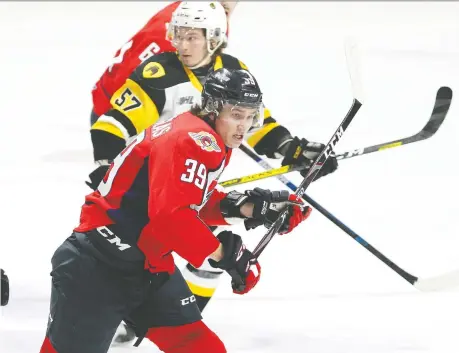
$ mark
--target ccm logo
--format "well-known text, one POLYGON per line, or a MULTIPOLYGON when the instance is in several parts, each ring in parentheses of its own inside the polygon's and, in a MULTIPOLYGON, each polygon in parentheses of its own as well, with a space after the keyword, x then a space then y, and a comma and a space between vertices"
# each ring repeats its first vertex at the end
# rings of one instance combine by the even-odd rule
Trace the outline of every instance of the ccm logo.
POLYGON ((181 303, 183 307, 184 306, 187 305, 196 301, 196 299, 194 295, 193 295, 189 297, 184 299, 181 299, 181 303))
POLYGON ((327 149, 325 151, 325 155, 327 159, 333 152, 335 146, 341 138, 344 133, 343 127, 341 126, 340 128, 333 137, 329 145, 327 145, 327 149))
POLYGON ((260 96, 258 94, 252 93, 244 93, 244 96, 255 97, 253 98, 260 96))
POLYGON ((127 244, 122 243, 120 238, 119 238, 105 226, 102 226, 95 229, 103 236, 103 237, 107 239, 108 242, 117 246, 118 250, 123 251, 127 249, 131 248, 131 246, 127 244))

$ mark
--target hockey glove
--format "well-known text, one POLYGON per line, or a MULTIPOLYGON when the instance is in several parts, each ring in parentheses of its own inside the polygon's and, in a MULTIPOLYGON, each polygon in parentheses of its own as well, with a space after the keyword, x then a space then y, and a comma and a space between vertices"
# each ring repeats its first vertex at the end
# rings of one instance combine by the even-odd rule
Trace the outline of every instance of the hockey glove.
POLYGON ((252 190, 248 190, 243 194, 234 191, 228 194, 221 205, 222 210, 228 211, 234 215, 239 211, 240 207, 246 203, 253 203, 253 212, 252 217, 244 221, 247 230, 253 229, 261 225, 265 225, 269 229, 279 216, 281 212, 288 208, 288 214, 279 230, 279 234, 286 234, 290 232, 299 224, 308 218, 312 210, 310 207, 303 204, 301 199, 285 190, 279 191, 271 191, 266 189, 256 188, 252 190), (229 207, 231 199, 233 208, 229 207))
MULTIPOLYGON (((310 142, 303 138, 301 140, 297 137, 296 137, 285 145, 284 159, 282 161, 282 165, 297 165, 306 167, 311 165, 316 157, 320 154, 325 147, 324 144, 314 142, 310 142)), ((334 153, 332 153, 320 170, 314 180, 315 181, 322 177, 335 171, 338 167, 338 163, 334 153)), ((309 169, 307 168, 300 171, 301 175, 305 177, 309 169)))
POLYGON ((101 181, 102 181, 110 166, 110 161, 104 161, 102 165, 101 163, 94 171, 89 174, 89 177, 90 181, 85 181, 85 182, 91 189, 95 191, 98 187, 101 181))
POLYGON ((261 271, 261 267, 257 260, 250 251, 246 249, 240 236, 229 231, 223 231, 216 236, 223 246, 223 257, 219 262, 209 259, 209 262, 212 267, 222 269, 228 272, 232 279, 231 286, 232 284, 233 293, 238 294, 244 294, 253 289, 260 279, 261 271))
POLYGON ((0 297, 1 306, 5 306, 8 304, 9 298, 9 280, 3 269, 0 269, 0 276, 1 281, 0 285, 1 293, 1 299, 0 297))

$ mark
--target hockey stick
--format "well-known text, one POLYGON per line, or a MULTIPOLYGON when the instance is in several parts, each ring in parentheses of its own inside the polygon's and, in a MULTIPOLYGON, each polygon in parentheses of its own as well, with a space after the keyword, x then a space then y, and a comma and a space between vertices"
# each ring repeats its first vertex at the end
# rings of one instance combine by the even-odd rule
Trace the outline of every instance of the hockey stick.
MULTIPOLYGON (((452 90, 448 87, 441 87, 437 92, 433 110, 429 119, 429 120, 422 130, 413 136, 364 148, 356 149, 352 151, 345 152, 336 156, 337 159, 346 159, 361 155, 383 150, 400 146, 415 142, 421 141, 431 137, 436 133, 445 119, 450 107, 452 98, 452 90)), ((266 171, 224 181, 219 184, 225 187, 238 185, 292 172, 293 171, 300 171, 309 167, 301 166, 288 165, 278 168, 273 168, 266 171)))
MULTIPOLYGON (((279 176, 293 171, 300 171, 308 167, 302 166, 287 165, 282 167, 270 169, 263 172, 257 173, 228 180, 219 183, 220 186, 227 187, 251 182, 275 176, 279 176)), ((243 144, 239 147, 240 149, 247 148, 243 144)))
MULTIPOLYGON (((332 153, 335 146, 339 141, 357 113, 362 105, 362 103, 356 98, 354 98, 350 109, 336 131, 333 135, 323 151, 318 156, 312 164, 305 177, 295 192, 295 195, 302 197, 307 188, 312 182, 331 153, 332 153)), ((281 227, 287 215, 288 210, 284 210, 279 216, 255 248, 253 252, 254 255, 257 259, 281 227)))
MULTIPOLYGON (((359 63, 358 65, 359 56, 357 53, 357 47, 354 42, 350 40, 346 40, 345 47, 345 52, 349 76, 352 89, 353 101, 351 107, 325 147, 312 163, 307 172, 306 175, 295 192, 296 196, 301 197, 309 186, 313 181, 326 161, 333 152, 336 145, 340 140, 361 107, 363 102, 363 92, 359 72, 359 63)), ((267 232, 254 249, 253 254, 257 259, 281 227, 286 218, 288 213, 288 208, 279 214, 279 216, 270 227, 267 232)))
MULTIPOLYGON (((425 279, 421 279, 407 272, 401 268, 342 222, 318 203, 306 194, 303 194, 302 198, 309 204, 342 230, 385 264, 414 287, 421 291, 433 291, 450 288, 459 285, 459 271, 455 271, 445 274, 425 279)), ((272 169, 271 165, 246 146, 241 146, 240 149, 252 159, 265 169, 272 169)), ((285 176, 281 175, 276 177, 291 190, 296 191, 297 187, 288 179, 285 176)))
POLYGON ((437 131, 445 119, 450 107, 452 99, 452 91, 450 87, 443 86, 438 89, 433 109, 430 117, 427 123, 419 132, 412 136, 396 140, 363 148, 356 149, 352 151, 345 152, 336 156, 337 159, 346 159, 361 155, 409 144, 427 139, 433 136, 437 131))

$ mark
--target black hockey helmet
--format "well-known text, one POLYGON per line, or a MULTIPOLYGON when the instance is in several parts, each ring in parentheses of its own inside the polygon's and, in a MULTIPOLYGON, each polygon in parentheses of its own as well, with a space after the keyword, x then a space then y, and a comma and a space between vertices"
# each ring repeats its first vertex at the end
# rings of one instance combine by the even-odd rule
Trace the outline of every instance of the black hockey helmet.
POLYGON ((222 68, 212 72, 207 76, 203 87, 202 96, 202 108, 209 112, 213 112, 218 115, 225 104, 230 104, 236 106, 251 108, 257 109, 257 114, 254 120, 254 126, 259 126, 263 125, 263 112, 262 93, 258 84, 255 78, 249 71, 242 69, 232 69, 222 68))

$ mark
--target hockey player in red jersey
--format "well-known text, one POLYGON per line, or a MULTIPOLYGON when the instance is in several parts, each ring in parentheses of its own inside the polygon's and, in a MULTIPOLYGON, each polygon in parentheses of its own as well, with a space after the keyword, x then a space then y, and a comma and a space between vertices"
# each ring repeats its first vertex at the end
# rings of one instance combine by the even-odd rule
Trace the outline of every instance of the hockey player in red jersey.
MULTIPOLYGON (((176 49, 167 38, 167 30, 172 14, 182 1, 175 1, 167 6, 152 17, 145 26, 117 51, 110 66, 104 72, 95 85, 92 91, 93 107, 93 112, 91 115, 91 124, 93 124, 97 118, 111 109, 111 105, 110 100, 113 94, 123 85, 125 81, 137 66, 152 56, 164 52, 175 51, 176 49)), ((229 18, 238 1, 220 1, 229 20, 229 18)))
POLYGON ((233 291, 239 294, 248 293, 260 279, 261 268, 256 258, 244 246, 240 236, 229 231, 221 232, 216 238, 207 225, 226 225, 225 216, 257 221, 268 227, 287 206, 289 211, 281 228, 281 232, 289 232, 308 217, 311 208, 304 207, 295 195, 289 195, 287 191, 275 192, 259 189, 228 195, 215 189, 220 175, 229 162, 232 149, 239 147, 249 129, 262 121, 262 94, 254 77, 246 70, 229 70, 224 68, 210 73, 203 88, 202 103, 175 117, 149 127, 140 133, 115 159, 97 190, 87 196, 81 212, 80 224, 55 252, 52 258, 52 286, 50 312, 46 336, 40 353, 106 353, 116 329, 123 319, 135 327, 137 335, 152 340, 164 353, 226 353, 225 345, 204 323, 190 290, 174 263, 173 251, 198 268, 207 258, 213 267, 227 271, 231 275, 233 291))
MULTIPOLYGON (((242 61, 221 51, 227 41, 227 16, 219 2, 181 2, 174 12, 169 25, 168 36, 176 51, 163 53, 151 56, 138 66, 111 98, 112 108, 97 119, 90 130, 94 151, 94 159, 97 167, 90 174, 88 185, 95 189, 103 178, 113 158, 140 132, 153 123, 164 121, 185 111, 200 100, 202 87, 207 73, 222 67, 234 69, 247 68, 242 61)), ((293 164, 308 165, 324 147, 323 144, 311 142, 303 138, 293 136, 289 130, 274 119, 269 110, 264 108, 263 127, 250 131, 246 142, 259 154, 274 158, 282 158, 282 164, 293 164)), ((212 270, 212 279, 207 278, 210 270, 205 261, 204 268, 196 269, 189 264, 184 268, 183 273, 195 296, 199 307, 203 309, 214 293, 219 281, 218 271, 212 270)), ((329 158, 316 179, 336 170, 337 162, 335 158, 329 158)), ((134 338, 133 332, 126 327, 121 329, 115 340, 120 342, 129 340, 134 338)))

